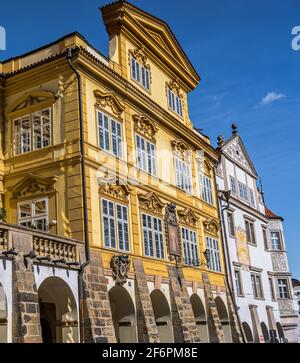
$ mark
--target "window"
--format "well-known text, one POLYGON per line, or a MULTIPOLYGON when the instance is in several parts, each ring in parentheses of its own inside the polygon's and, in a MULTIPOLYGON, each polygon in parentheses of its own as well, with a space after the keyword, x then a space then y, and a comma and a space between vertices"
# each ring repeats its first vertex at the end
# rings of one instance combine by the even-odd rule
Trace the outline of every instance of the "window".
POLYGON ((200 178, 201 196, 202 200, 203 200, 208 203, 208 204, 213 205, 213 201, 212 186, 211 179, 205 175, 201 173, 200 174, 200 178))
POLYGON ((271 242, 272 250, 281 250, 281 249, 280 232, 274 232, 274 231, 270 233, 271 235, 271 242))
POLYGON ((230 176, 230 181, 232 194, 237 195, 237 192, 236 181, 234 177, 230 176))
POLYGON ((265 250, 268 250, 268 242, 267 235, 267 231, 265 227, 262 227, 263 238, 264 242, 264 246, 265 250))
POLYGON ((248 193, 247 186, 240 182, 238 182, 239 188, 239 194, 241 199, 245 201, 248 201, 248 193))
POLYGON ((130 251, 129 242, 128 214, 128 210, 127 206, 122 205, 103 199, 102 200, 102 215, 103 225, 104 243, 105 247, 125 251, 130 251))
POLYGON ((250 203, 254 208, 255 206, 255 202, 254 193, 252 189, 250 187, 249 189, 250 203))
POLYGON ((245 219, 246 234, 247 242, 252 244, 256 244, 255 232, 254 227, 254 223, 250 221, 246 220, 245 219))
POLYGON ((144 237, 144 252, 146 256, 159 258, 164 260, 164 243, 163 239, 162 220, 156 217, 151 216, 146 214, 142 214, 143 235, 144 237))
POLYGON ((280 299, 289 299, 289 292, 287 279, 278 279, 278 291, 279 295, 278 295, 280 299))
POLYGON ((231 237, 235 237, 235 231, 234 220, 233 213, 229 212, 228 213, 228 224, 229 234, 231 237))
POLYGON ((104 150, 109 152, 118 157, 122 158, 122 127, 120 123, 111 118, 107 115, 100 111, 97 111, 98 123, 98 129, 99 147, 104 150))
POLYGON ((136 59, 132 57, 131 60, 131 71, 132 79, 137 82, 142 86, 148 91, 150 91, 150 75, 149 70, 138 62, 137 61, 136 59))
POLYGON ((182 100, 179 96, 175 95, 175 94, 172 90, 168 89, 168 103, 169 107, 172 111, 176 113, 180 116, 183 117, 183 111, 182 100))
POLYGON ((185 190, 186 192, 190 193, 192 192, 191 177, 190 164, 185 162, 179 158, 175 157, 175 166, 176 182, 176 186, 181 189, 185 190))
POLYGON ((235 283, 236 291, 237 295, 241 296, 242 295, 243 295, 242 287, 241 282, 241 277, 240 270, 236 270, 234 271, 235 283))
POLYGON ((156 176, 157 174, 156 157, 156 149, 154 144, 148 141, 142 137, 136 134, 137 159, 137 167, 142 170, 147 172, 152 175, 156 176))
POLYGON ((274 300, 275 300, 275 295, 274 290, 273 281, 271 277, 269 277, 269 282, 271 295, 271 299, 274 300))
POLYGON ((35 200, 23 202, 18 204, 19 220, 19 225, 27 228, 31 228, 44 231, 48 230, 48 199, 38 199, 40 200, 35 200))
POLYGON ((50 108, 48 108, 14 120, 14 154, 18 155, 44 148, 50 146, 51 142, 51 113, 50 108))
POLYGON ((258 299, 262 299, 263 298, 263 294, 261 280, 261 276, 256 274, 251 274, 251 281, 253 293, 254 297, 258 299))
POLYGON ((186 228, 182 228, 182 236, 184 251, 184 260, 186 265, 195 266, 199 266, 198 250, 196 237, 196 233, 193 231, 186 228))
POLYGON ((206 247, 209 252, 209 261, 208 266, 210 270, 218 272, 222 272, 221 265, 221 260, 220 256, 219 245, 218 241, 209 237, 207 237, 206 240, 206 247))

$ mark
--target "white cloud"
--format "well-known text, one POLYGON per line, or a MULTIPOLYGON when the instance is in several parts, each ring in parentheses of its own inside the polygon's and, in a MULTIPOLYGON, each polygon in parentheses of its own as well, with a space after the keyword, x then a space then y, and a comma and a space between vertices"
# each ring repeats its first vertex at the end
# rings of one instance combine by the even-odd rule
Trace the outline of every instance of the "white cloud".
POLYGON ((270 92, 261 100, 260 105, 262 105, 263 106, 271 103, 286 97, 286 95, 280 93, 270 92))

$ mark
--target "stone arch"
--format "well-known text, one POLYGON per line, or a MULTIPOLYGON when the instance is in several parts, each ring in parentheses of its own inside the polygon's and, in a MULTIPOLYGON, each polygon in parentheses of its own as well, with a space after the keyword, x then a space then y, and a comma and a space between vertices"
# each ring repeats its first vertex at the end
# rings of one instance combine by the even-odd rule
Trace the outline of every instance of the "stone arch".
POLYGON ((208 329, 207 319, 205 309, 201 299, 197 294, 193 294, 190 298, 193 311, 195 318, 198 331, 200 337, 200 341, 203 343, 207 343, 209 342, 208 329))
POLYGON ((7 343, 7 321, 8 315, 7 306, 7 302, 6 295, 1 283, 0 284, 0 343, 7 343))
POLYGON ((115 286, 109 290, 109 297, 113 321, 117 342, 122 343, 137 343, 137 327, 135 307, 131 297, 127 290, 121 286, 115 286))
POLYGON ((71 289, 65 281, 58 277, 47 277, 41 284, 38 289, 38 293, 40 310, 40 317, 43 342, 52 343, 74 343, 79 342, 78 321, 78 311, 75 298, 71 289))
POLYGON ((264 339, 267 344, 270 340, 269 332, 267 326, 264 322, 261 322, 261 328, 264 339))
POLYGON ((174 343, 173 332, 171 314, 170 306, 164 294, 160 290, 156 289, 156 290, 152 291, 150 295, 151 300, 154 314, 155 320, 157 327, 159 338, 161 343, 174 343))
POLYGON ((253 343, 254 341, 254 340, 253 336, 252 331, 248 323, 243 321, 242 326, 246 340, 247 340, 247 343, 253 343))
POLYGON ((284 332, 282 326, 278 321, 276 324, 276 326, 278 334, 279 341, 282 342, 285 338, 284 332))
POLYGON ((220 298, 219 296, 215 298, 215 301, 223 331, 224 332, 225 340, 226 343, 231 343, 232 341, 231 330, 229 316, 226 306, 221 297, 220 298))

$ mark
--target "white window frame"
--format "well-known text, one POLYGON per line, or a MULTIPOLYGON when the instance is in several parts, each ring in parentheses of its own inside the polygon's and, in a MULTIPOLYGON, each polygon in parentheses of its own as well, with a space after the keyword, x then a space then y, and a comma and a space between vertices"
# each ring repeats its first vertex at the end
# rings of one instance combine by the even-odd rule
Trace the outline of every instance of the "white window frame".
POLYGON ((261 275, 256 273, 251 273, 251 283, 252 287, 253 295, 255 299, 262 299, 264 298, 264 294, 263 289, 261 275), (253 280, 254 278, 254 282, 253 280))
POLYGON ((200 191, 200 195, 202 200, 210 205, 214 205, 213 191, 212 180, 211 178, 200 171, 199 173, 200 191))
POLYGON ((256 242, 255 225, 255 222, 252 221, 245 218, 245 225, 246 235, 247 243, 249 243, 253 245, 254 245, 258 244, 256 242), (249 231, 247 229, 247 225, 249 225, 249 231), (248 233, 248 231, 249 232, 249 236, 248 233), (249 237, 251 238, 248 238, 249 237))
POLYGON ((249 194, 248 192, 249 196, 249 201, 251 206, 254 207, 256 206, 255 201, 255 197, 253 189, 249 188, 248 187, 249 194))
POLYGON ((192 185, 191 164, 183 160, 179 157, 178 156, 174 156, 175 170, 175 175, 176 187, 190 194, 192 194, 192 189, 193 191, 192 185))
POLYGON ((232 176, 230 174, 229 178, 230 180, 231 190, 233 195, 237 196, 237 186, 236 179, 232 176))
POLYGON ((169 88, 167 90, 168 106, 170 110, 182 118, 183 118, 183 103, 181 98, 177 95, 169 88))
POLYGON ((131 56, 131 63, 130 61, 131 67, 131 78, 140 85, 147 91, 150 92, 151 86, 151 78, 150 71, 145 66, 140 64, 135 58, 131 56))
POLYGON ((270 230, 271 247, 271 250, 274 251, 282 251, 283 247, 282 249, 282 242, 281 235, 280 231, 276 231, 272 230, 271 232, 270 230), (273 238, 272 234, 277 234, 278 236, 277 242, 278 244, 278 248, 276 247, 274 242, 275 238, 273 238))
POLYGON ((101 198, 100 204, 102 213, 102 229, 103 243, 103 247, 124 252, 130 252, 130 238, 129 221, 128 206, 124 204, 118 203, 111 200, 105 198, 101 198), (104 213, 104 203, 107 203, 109 211, 110 205, 114 206, 113 207, 113 213, 104 213), (105 232, 106 230, 105 217, 108 221, 109 228, 108 232, 108 237, 109 243, 106 243, 106 236, 105 232), (115 245, 112 244, 112 226, 113 226, 115 245), (123 243, 125 248, 121 248, 121 241, 120 234, 122 234, 123 243), (118 212, 118 208, 121 208, 122 212, 122 216, 120 217, 118 212), (124 209, 126 210, 127 220, 124 217, 124 209), (127 242, 125 236, 126 235, 125 226, 127 226, 127 242), (123 227, 121 232, 120 224, 123 227))
POLYGON ((143 236, 143 250, 145 256, 162 260, 165 259, 165 250, 163 228, 163 222, 161 218, 142 212, 141 217, 142 221, 141 221, 143 236), (146 226, 145 222, 146 220, 146 226))
POLYGON ((118 158, 123 159, 123 127, 122 123, 101 110, 97 109, 96 111, 97 121, 98 146, 101 149, 113 155, 118 158), (119 127, 120 134, 117 132, 113 132, 114 124, 117 131, 119 127), (102 133, 103 140, 101 140, 101 135, 102 133))
POLYGON ((290 299, 290 296, 289 283, 287 278, 277 278, 277 284, 278 298, 283 300, 284 299, 290 299), (281 281, 285 281, 285 283, 283 284, 279 282, 281 281), (286 291, 284 291, 284 289, 285 287, 286 291))
POLYGON ((156 177, 157 175, 157 162, 156 145, 145 138, 138 134, 136 134, 136 139, 135 137, 136 145, 136 164, 138 168, 139 169, 144 171, 156 177))
POLYGON ((181 234, 183 243, 184 255, 184 261, 186 265, 191 266, 197 267, 200 265, 199 261, 198 244, 197 240, 196 231, 190 229, 182 226, 181 230, 181 234))
POLYGON ((52 110, 50 106, 41 110, 35 111, 26 115, 13 119, 13 144, 14 156, 25 154, 30 152, 43 149, 48 147, 52 145, 52 110), (40 147, 37 146, 35 142, 35 136, 34 119, 36 115, 40 115, 40 127, 42 140, 44 136, 43 131, 48 125, 49 129, 49 137, 48 144, 43 147, 43 140, 40 147), (28 120, 29 128, 26 132, 22 132, 22 126, 19 132, 16 131, 16 122, 23 122, 28 120), (49 112, 49 121, 46 123, 44 123, 44 119, 42 115, 45 111, 49 112), (24 140, 23 135, 27 135, 27 139, 28 143, 24 144, 24 140), (28 145, 28 148, 25 148, 25 144, 28 145))
POLYGON ((227 216, 228 224, 228 228, 229 236, 235 238, 236 235, 235 230, 235 224, 234 215, 233 211, 228 211, 227 216))
POLYGON ((219 241, 211 237, 207 236, 206 239, 206 249, 209 251, 210 255, 208 266, 209 270, 221 273, 222 271, 221 258, 221 254, 219 245, 219 241))
POLYGON ((239 269, 235 269, 234 272, 235 287, 237 295, 239 296, 243 296, 243 290, 241 276, 241 271, 239 269))
POLYGON ((245 202, 249 202, 248 187, 243 183, 239 181, 238 180, 239 195, 240 199, 245 202))
POLYGON ((18 223, 21 227, 23 222, 24 223, 29 223, 28 227, 27 225, 22 227, 37 229, 36 227, 36 222, 40 220, 45 220, 45 229, 38 229, 39 230, 47 232, 49 229, 49 208, 48 197, 44 197, 42 198, 34 199, 23 201, 18 203, 18 223), (31 216, 26 217, 22 217, 20 208, 22 205, 26 205, 28 204, 32 205, 31 206, 31 216), (38 202, 42 202, 43 200, 45 203, 45 207, 46 211, 45 213, 40 215, 36 215, 36 205, 38 202))

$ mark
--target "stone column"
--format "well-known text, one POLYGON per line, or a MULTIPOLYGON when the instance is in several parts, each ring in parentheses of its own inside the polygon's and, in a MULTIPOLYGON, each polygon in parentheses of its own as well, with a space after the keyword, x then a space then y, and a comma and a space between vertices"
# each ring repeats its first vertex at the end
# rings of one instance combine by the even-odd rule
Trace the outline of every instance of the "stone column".
POLYGON ((32 236, 23 232, 11 232, 12 246, 18 254, 13 261, 12 279, 13 283, 13 300, 12 337, 12 343, 42 343, 42 335, 40 321, 40 314, 38 294, 34 274, 33 264, 30 258, 25 259, 24 255, 28 254, 32 249, 32 236))
POLYGON ((259 343, 264 343, 264 339, 263 334, 261 327, 256 305, 249 305, 250 312, 253 328, 254 342, 259 343))
POLYGON ((207 314, 207 318, 209 334, 209 338, 211 343, 225 343, 225 338, 223 330, 219 316, 216 304, 214 299, 208 274, 203 272, 202 274, 202 278, 204 286, 205 300, 207 314))
POLYGON ((133 264, 134 266, 136 279, 135 290, 137 313, 138 342, 143 343, 158 343, 160 342, 158 334, 158 330, 156 325, 154 313, 150 296, 148 288, 146 276, 145 274, 142 260, 133 260, 133 264))
MULTIPOLYGON (((87 343, 115 343, 116 340, 111 311, 110 303, 107 288, 107 286, 102 263, 101 251, 91 250, 91 260, 89 265, 85 269, 82 277, 83 287, 83 295, 80 302, 82 312, 83 310, 84 320, 80 323, 83 324, 84 342, 87 343)), ((84 261, 84 253, 83 248, 80 251, 81 260, 84 261)))
POLYGON ((175 343, 179 342, 190 343, 200 343, 200 339, 191 303, 185 283, 183 273, 181 268, 177 268, 174 266, 168 266, 168 270, 170 282, 170 289, 171 295, 172 315, 175 314, 175 320, 173 317, 174 327, 174 337, 175 343))

